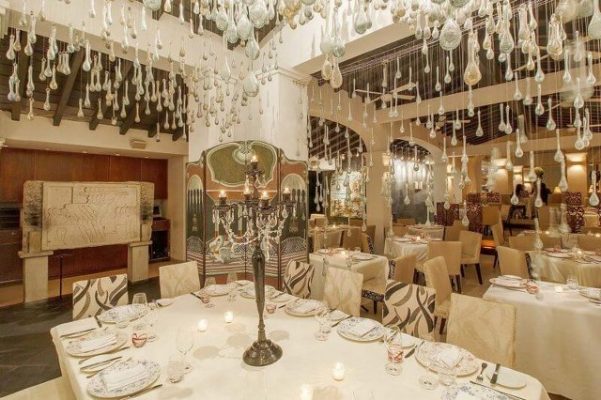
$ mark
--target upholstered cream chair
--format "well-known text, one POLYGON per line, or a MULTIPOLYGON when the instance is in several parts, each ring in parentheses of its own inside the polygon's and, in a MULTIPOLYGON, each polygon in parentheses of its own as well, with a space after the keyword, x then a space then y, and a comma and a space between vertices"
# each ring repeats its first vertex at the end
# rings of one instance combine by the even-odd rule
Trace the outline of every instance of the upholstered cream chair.
POLYGON ((592 235, 578 235, 577 238, 578 247, 583 250, 590 251, 601 251, 601 237, 596 237, 592 235))
POLYGON ((284 276, 284 287, 286 292, 300 298, 310 298, 311 294, 311 286, 315 268, 308 263, 291 260, 288 264, 284 276))
POLYGON ((356 316, 360 316, 361 298, 361 293, 363 282, 363 274, 342 268, 329 267, 327 271, 324 289, 324 301, 330 308, 334 308, 344 312, 350 315, 356 316))
POLYGON ((45 382, 22 390, 1 398, 3 400, 37 400, 41 399, 48 400, 75 400, 75 396, 67 379, 61 376, 61 377, 50 380, 45 382))
POLYGON ((408 255, 399 257, 395 259, 390 261, 392 273, 391 275, 393 280, 398 282, 409 283, 413 282, 415 274, 417 261, 417 254, 408 254, 408 255))
POLYGON ((467 229, 462 223, 460 220, 454 220, 453 224, 451 226, 447 226, 445 227, 444 238, 445 241, 458 241, 460 232, 465 230, 467 229))
POLYGON ((462 254, 461 265, 475 265, 476 270, 479 283, 483 284, 480 263, 480 254, 481 250, 482 234, 465 230, 460 232, 459 239, 462 243, 462 254))
POLYGON ((562 244, 561 237, 557 236, 552 236, 548 234, 540 234, 540 237, 544 248, 550 248, 561 247, 562 244))
POLYGON ((358 247, 361 248, 361 227, 350 227, 349 229, 343 230, 342 235, 342 248, 349 250, 353 250, 358 247))
POLYGON ((408 232, 408 227, 403 225, 396 225, 396 224, 392 226, 393 231, 395 236, 400 237, 401 237, 405 236, 408 232))
POLYGON ((389 281, 386 288, 384 299, 384 304, 382 318, 382 323, 386 326, 398 326, 401 331, 405 333, 419 338, 431 340, 433 337, 433 333, 436 324, 434 314, 436 293, 433 289, 414 284, 393 281, 389 281))
POLYGON ((123 305, 128 304, 128 282, 126 273, 118 275, 79 281, 73 283, 72 299, 73 305, 73 320, 76 320, 98 315, 104 311, 119 305, 123 305))
POLYGON ((326 235, 326 248, 339 248, 341 244, 342 237, 343 231, 341 230, 334 230, 336 231, 327 232, 326 235))
POLYGON ((403 225, 407 226, 408 225, 415 225, 416 223, 416 222, 415 218, 400 218, 396 220, 395 224, 403 225))
POLYGON ((458 292, 461 293, 461 280, 462 242, 458 241, 439 241, 431 240, 428 244, 428 258, 432 258, 440 256, 444 257, 449 276, 454 280, 458 292))
POLYGON ((523 251, 503 246, 497 247, 497 252, 499 259, 500 271, 502 275, 515 275, 526 279, 529 277, 526 256, 523 251))
POLYGON ((200 282, 196 260, 189 262, 164 266, 159 268, 159 276, 161 297, 166 298, 174 297, 200 290, 200 282))
POLYGON ((324 240, 324 233, 319 231, 315 231, 312 236, 312 251, 314 252, 318 250, 323 249, 326 242, 324 240))
POLYGON ((456 294, 452 294, 448 321, 447 342, 466 349, 479 358, 511 368, 514 366, 516 311, 514 305, 493 302, 474 297, 456 294))
POLYGON ((526 252, 534 250, 535 235, 520 235, 516 236, 509 236, 509 247, 526 252))
POLYGON ((367 234, 362 232, 361 237, 361 250, 363 253, 374 254, 374 248, 372 238, 367 234))
POLYGON ((505 241, 503 225, 501 220, 498 220, 498 222, 490 227, 492 234, 495 247, 495 256, 493 264, 493 270, 496 266, 498 261, 498 253, 496 250, 498 247, 506 245, 506 241, 505 241))
POLYGON ((424 262, 423 267, 426 280, 426 286, 432 288, 436 291, 436 298, 434 315, 441 318, 441 324, 440 331, 442 333, 446 319, 447 319, 450 305, 450 298, 452 291, 452 289, 446 264, 444 257, 438 256, 424 262))
POLYGON ((491 226, 497 223, 500 217, 500 213, 499 206, 494 205, 482 206, 482 226, 491 226))

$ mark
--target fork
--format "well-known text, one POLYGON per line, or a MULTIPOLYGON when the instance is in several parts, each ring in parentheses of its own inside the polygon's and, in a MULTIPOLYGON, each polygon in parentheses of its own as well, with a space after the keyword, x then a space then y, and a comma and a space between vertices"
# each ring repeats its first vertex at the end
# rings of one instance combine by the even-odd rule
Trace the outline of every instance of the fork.
POLYGON ((476 378, 478 382, 483 382, 484 379, 483 374, 488 365, 486 362, 483 362, 481 366, 481 370, 480 374, 476 378))

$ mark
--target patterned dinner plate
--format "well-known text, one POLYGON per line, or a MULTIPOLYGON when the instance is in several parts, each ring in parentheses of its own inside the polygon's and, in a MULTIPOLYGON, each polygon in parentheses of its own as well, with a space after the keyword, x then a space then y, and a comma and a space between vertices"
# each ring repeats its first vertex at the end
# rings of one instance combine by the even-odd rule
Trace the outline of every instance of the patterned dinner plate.
POLYGON ((479 368, 478 360, 470 352, 466 350, 451 344, 435 342, 423 342, 423 343, 416 352, 415 357, 420 364, 424 366, 429 365, 432 370, 439 373, 442 369, 435 360, 437 359, 438 354, 445 350, 454 348, 460 352, 460 359, 457 365, 457 376, 466 376, 475 373, 479 368))
POLYGON ((572 256, 570 253, 562 252, 551 252, 545 251, 545 254, 550 257, 566 259, 569 258, 573 257, 572 256))
MULTIPOLYGON (((253 283, 252 285, 248 285, 241 289, 240 293, 241 297, 243 297, 249 299, 255 299, 255 288, 253 283)), ((270 285, 265 285, 265 288, 266 298, 269 298, 269 294, 274 291, 276 291, 274 287, 270 285)))
POLYGON ((339 335, 349 340, 361 342, 369 342, 379 340, 384 335, 385 329, 379 322, 372 320, 364 318, 358 317, 351 317, 351 318, 343 320, 339 323, 337 331, 339 335), (373 328, 365 334, 361 336, 358 336, 352 333, 352 329, 359 324, 367 320, 373 322, 373 328))
POLYGON ((481 400, 510 400, 510 398, 506 395, 485 387, 480 386, 469 383, 465 383, 449 387, 443 394, 440 400, 454 400, 463 398, 475 398, 481 400))
POLYGON ((582 296, 591 300, 597 300, 601 299, 601 289, 599 288, 582 288, 578 291, 581 296, 582 296))
POLYGON ((107 335, 107 331, 95 331, 94 333, 70 342, 66 345, 65 349, 68 354, 75 357, 87 357, 107 353, 121 347, 127 343, 128 337, 124 332, 120 332, 111 333, 111 335, 115 335, 115 341, 108 345, 89 351, 82 351, 81 345, 84 341, 107 335))
POLYGON ((364 261, 373 259, 374 258, 373 255, 368 254, 364 253, 356 253, 358 254, 353 254, 352 257, 353 259, 358 260, 364 261))
POLYGON ((213 284, 215 285, 210 285, 204 288, 203 289, 204 293, 214 297, 226 295, 230 293, 232 289, 231 285, 225 284, 213 284))
POLYGON ((154 361, 144 360, 128 360, 116 364, 102 371, 90 379, 87 388, 88 393, 93 396, 100 398, 119 398, 132 395, 145 389, 151 385, 159 378, 161 369, 160 365, 154 361), (117 371, 126 371, 138 365, 141 365, 146 371, 145 376, 141 379, 123 386, 117 388, 107 389, 105 382, 105 376, 109 373, 117 371))
POLYGON ((502 279, 504 278, 492 278, 488 281, 493 285, 511 289, 524 289, 526 286, 526 280, 519 278, 521 279, 508 278, 502 279))
POLYGON ((285 308, 285 312, 293 316, 300 317, 309 317, 314 315, 323 307, 323 303, 316 300, 310 299, 298 299, 287 304, 285 308), (308 311, 304 311, 300 308, 305 304, 309 303, 314 304, 315 308, 311 309, 308 311))
POLYGON ((124 305, 115 307, 111 309, 105 311, 97 317, 102 323, 116 323, 120 321, 124 318, 130 321, 135 320, 144 316, 148 313, 148 307, 140 304, 132 304, 128 305, 124 305))

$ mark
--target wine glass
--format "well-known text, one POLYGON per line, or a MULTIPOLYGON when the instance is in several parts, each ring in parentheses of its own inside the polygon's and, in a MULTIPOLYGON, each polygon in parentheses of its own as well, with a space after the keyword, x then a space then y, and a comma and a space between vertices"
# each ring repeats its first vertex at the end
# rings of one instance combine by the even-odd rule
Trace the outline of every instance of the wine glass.
POLYGON ((566 280, 567 287, 571 290, 575 290, 578 289, 579 286, 577 277, 573 274, 569 274, 566 280))
MULTIPOLYGON (((437 376, 431 368, 432 364, 430 357, 425 357, 423 361, 423 365, 425 369, 425 373, 421 375, 418 379, 418 381, 421 387, 427 390, 434 390, 438 385, 438 381, 437 376)), ((421 342, 418 346, 416 350, 416 358, 420 349, 424 342, 421 342)))
POLYGON ((216 278, 214 277, 208 277, 205 279, 205 283, 204 287, 206 288, 213 285, 216 285, 216 278))
POLYGON ((385 371, 392 375, 399 375, 401 372, 401 365, 404 353, 402 343, 402 335, 398 326, 394 326, 386 329, 384 341, 387 351, 387 359, 388 361, 385 366, 385 371))
POLYGON ((331 329, 331 325, 329 323, 329 311, 327 307, 323 306, 315 313, 315 317, 318 323, 318 330, 315 334, 316 339, 320 341, 326 341, 328 338, 331 329))
POLYGON ((187 371, 191 369, 191 364, 187 360, 187 354, 192 350, 194 343, 194 333, 191 328, 182 327, 177 330, 176 337, 176 346, 177 350, 182 356, 185 362, 187 371))
POLYGON ((135 293, 133 296, 132 300, 132 304, 142 306, 139 308, 146 308, 148 307, 148 303, 146 293, 140 292, 142 293, 135 293))

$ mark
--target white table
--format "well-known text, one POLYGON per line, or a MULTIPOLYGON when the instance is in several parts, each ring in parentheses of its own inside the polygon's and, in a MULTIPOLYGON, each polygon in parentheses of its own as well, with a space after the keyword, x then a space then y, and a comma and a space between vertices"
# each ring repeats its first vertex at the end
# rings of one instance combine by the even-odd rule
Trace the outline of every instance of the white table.
POLYGON ((599 379, 601 368, 601 342, 599 338, 601 330, 601 307, 594 305, 574 291, 556 293, 554 284, 543 282, 543 297, 540 301, 534 296, 524 292, 491 286, 485 294, 484 299, 515 305, 517 310, 515 369, 538 378, 549 392, 562 395, 573 400, 601 400, 601 386, 599 379))
POLYGON ((423 224, 412 225, 408 226, 408 230, 410 234, 419 235, 423 237, 426 236, 437 239, 444 239, 444 226, 440 225, 432 225, 428 226, 423 224))
MULTIPOLYGON (((247 367, 241 360, 242 353, 256 337, 257 312, 254 300, 239 298, 232 304, 224 297, 212 299, 216 307, 206 309, 196 297, 185 295, 175 299, 172 305, 158 310, 157 323, 158 340, 138 349, 127 349, 123 354, 137 359, 146 358, 159 362, 163 369, 160 379, 164 386, 136 397, 136 400, 181 400, 185 399, 230 400, 298 400, 301 385, 308 384, 318 388, 328 386, 340 394, 327 400, 353 400, 353 391, 372 391, 374 400, 393 399, 440 400, 443 390, 441 386, 432 391, 422 390, 417 380, 424 370, 413 357, 404 361, 401 376, 392 376, 385 373, 386 351, 382 342, 358 343, 345 340, 333 330, 328 341, 320 342, 314 339, 317 324, 314 318, 299 318, 290 316, 280 309, 266 319, 267 336, 283 347, 283 357, 273 365, 262 368, 247 367), (195 346, 191 353, 192 371, 180 382, 175 384, 165 383, 165 366, 170 356, 176 353, 175 346, 176 331, 179 326, 194 326, 200 317, 208 320, 208 331, 197 334, 195 346), (331 371, 336 362, 343 362, 346 370, 345 379, 340 382, 332 380, 331 371), (226 310, 232 310, 235 314, 234 322, 230 324, 223 323, 223 315, 226 310)), ((70 382, 78 400, 92 399, 86 392, 87 379, 79 373, 77 359, 65 355, 62 342, 56 337, 56 328, 52 333, 63 368, 63 374, 70 382)), ((536 379, 527 376, 528 386, 514 393, 528 400, 549 400, 547 393, 536 379)), ((474 375, 460 380, 474 379, 474 375)), ((317 397, 313 400, 325 400, 317 397)))
MULTIPOLYGON (((318 253, 312 253, 309 255, 310 263, 315 269, 312 285, 312 298, 320 300, 323 298, 326 271, 324 268, 324 257, 327 257, 327 262, 329 267, 344 268, 348 268, 347 265, 348 256, 355 253, 351 251, 337 252, 330 255, 326 255, 318 253)), ((389 266, 387 257, 376 255, 371 255, 372 259, 364 261, 353 261, 351 268, 352 271, 362 273, 364 277, 364 282, 374 279, 375 281, 372 287, 381 289, 383 294, 384 292, 389 272, 389 266)))
POLYGON ((601 263, 591 263, 580 261, 570 258, 560 258, 547 255, 544 251, 540 252, 529 252, 532 262, 532 266, 538 269, 542 280, 552 282, 565 283, 569 275, 574 275, 578 280, 580 285, 592 287, 601 287, 601 263))
POLYGON ((411 241, 407 241, 397 237, 390 238, 390 237, 385 240, 384 254, 393 259, 413 254, 416 255, 417 262, 420 266, 428 257, 428 245, 426 241, 415 242, 411 241))

